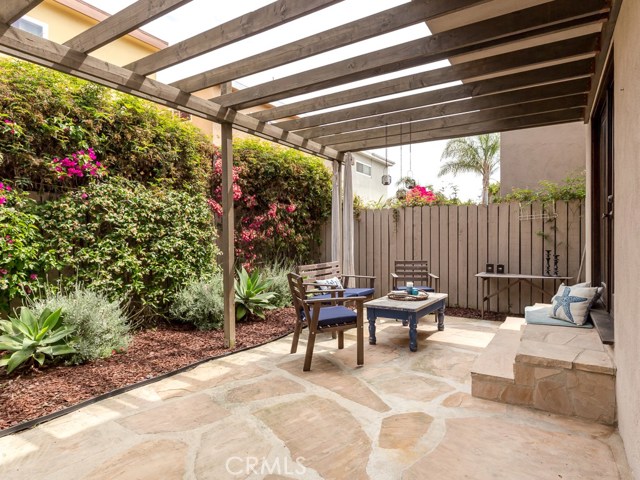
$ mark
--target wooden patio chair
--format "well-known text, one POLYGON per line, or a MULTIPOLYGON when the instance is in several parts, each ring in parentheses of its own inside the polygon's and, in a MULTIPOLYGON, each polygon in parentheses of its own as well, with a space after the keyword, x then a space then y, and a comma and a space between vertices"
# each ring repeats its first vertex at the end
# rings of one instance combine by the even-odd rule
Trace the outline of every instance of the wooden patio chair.
POLYGON ((302 277, 295 273, 288 273, 288 280, 297 317, 291 349, 291 353, 296 353, 298 341, 302 328, 308 327, 309 331, 306 354, 302 371, 310 371, 313 351, 317 334, 323 332, 338 333, 338 349, 344 349, 344 331, 349 329, 356 328, 357 347, 357 365, 364 365, 363 304, 365 297, 354 297, 310 298, 306 298, 309 291, 305 286, 302 277), (356 312, 344 306, 346 302, 356 303, 356 312))
MULTIPOLYGON (((319 285, 318 281, 325 281, 336 277, 340 282, 342 286, 342 292, 344 297, 357 297, 361 296, 369 299, 373 298, 375 278, 374 276, 354 275, 345 275, 341 273, 340 265, 338 261, 334 261, 316 264, 299 265, 296 272, 303 277, 305 285, 317 288, 331 288, 331 286, 323 285, 319 285), (355 287, 357 280, 366 280, 366 286, 362 288, 355 287), (354 286, 351 286, 350 279, 354 280, 354 286)), ((317 298, 329 298, 331 294, 323 294, 317 298)))
POLYGON ((393 290, 406 290, 406 282, 411 281, 415 289, 427 292, 431 292, 438 291, 439 285, 439 276, 435 275, 429 271, 428 261, 424 260, 396 260, 394 264, 394 272, 391 273, 393 290))

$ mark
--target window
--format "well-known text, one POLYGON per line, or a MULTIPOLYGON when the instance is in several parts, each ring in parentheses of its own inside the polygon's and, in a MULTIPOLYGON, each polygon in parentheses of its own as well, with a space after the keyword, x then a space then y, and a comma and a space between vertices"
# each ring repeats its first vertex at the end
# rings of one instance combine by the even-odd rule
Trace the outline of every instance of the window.
POLYGON ((371 177, 372 170, 370 165, 367 165, 358 161, 356 161, 356 170, 357 172, 367 176, 371 177))
POLYGON ((41 22, 31 18, 25 16, 15 22, 11 25, 26 32, 43 38, 47 38, 48 34, 48 29, 47 24, 41 22))

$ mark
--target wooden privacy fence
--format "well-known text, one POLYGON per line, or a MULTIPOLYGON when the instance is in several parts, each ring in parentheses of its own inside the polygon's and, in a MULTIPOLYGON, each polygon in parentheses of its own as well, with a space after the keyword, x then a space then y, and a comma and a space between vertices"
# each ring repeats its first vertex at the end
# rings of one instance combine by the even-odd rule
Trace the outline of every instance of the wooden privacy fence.
MULTIPOLYGON (((575 277, 570 283, 576 283, 585 244, 585 213, 584 202, 576 201, 560 201, 552 205, 507 203, 484 206, 449 206, 375 210, 363 210, 355 221, 355 274, 376 275, 376 298, 389 292, 391 285, 390 274, 396 259, 428 259, 432 272, 440 276, 440 290, 449 294, 448 305, 480 309, 482 295, 481 282, 474 274, 484 271, 487 263, 504 264, 506 273, 545 275, 545 250, 551 250, 551 274, 554 270, 553 254, 558 254, 558 275, 575 277)), ((527 284, 519 284, 491 299, 487 310, 521 314, 525 306, 540 302, 549 302, 550 298, 527 284)), ((320 261, 330 260, 331 225, 324 225, 320 261)), ((555 280, 541 280, 532 282, 554 293, 560 282, 555 280)), ((507 279, 491 280, 491 292, 507 285, 507 279)))

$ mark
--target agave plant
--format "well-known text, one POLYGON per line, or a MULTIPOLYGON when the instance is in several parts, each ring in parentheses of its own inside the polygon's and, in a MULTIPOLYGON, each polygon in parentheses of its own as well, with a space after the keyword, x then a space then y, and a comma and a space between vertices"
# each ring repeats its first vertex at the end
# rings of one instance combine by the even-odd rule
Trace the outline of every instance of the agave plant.
POLYGON ((255 269, 250 275, 243 266, 237 273, 238 277, 235 281, 235 296, 236 320, 242 320, 250 313, 264 319, 265 317, 264 311, 276 308, 274 304, 277 294, 269 290, 271 286, 271 281, 262 277, 262 275, 255 269))
POLYGON ((6 366, 8 374, 30 359, 42 366, 47 356, 52 358, 56 356, 73 354, 77 351, 68 344, 74 331, 72 327, 61 325, 61 308, 53 312, 49 309, 45 309, 38 318, 27 308, 22 307, 19 317, 15 317, 8 320, 0 320, 0 351, 6 352, 0 359, 0 366, 6 366))

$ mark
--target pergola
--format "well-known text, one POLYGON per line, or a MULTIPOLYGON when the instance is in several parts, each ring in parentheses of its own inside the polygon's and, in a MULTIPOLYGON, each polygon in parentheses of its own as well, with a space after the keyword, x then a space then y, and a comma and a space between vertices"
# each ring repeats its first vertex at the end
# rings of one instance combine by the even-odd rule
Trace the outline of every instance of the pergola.
POLYGON ((209 70, 166 85, 148 76, 162 70, 337 4, 343 0, 279 0, 126 65, 115 65, 92 56, 93 51, 190 2, 186 0, 139 0, 61 45, 14 28, 10 25, 44 0, 4 0, 0 12, 0 52, 132 94, 221 124, 223 161, 223 270, 225 285, 225 336, 228 346, 234 343, 233 255, 232 134, 233 128, 340 163, 348 152, 471 135, 589 120, 622 0, 413 0, 395 7, 225 65, 215 65, 209 70), (426 22, 432 34, 421 38, 235 91, 230 88, 231 81, 421 23, 426 22), (326 94, 321 90, 448 59, 451 65, 326 94), (319 91, 310 99, 290 102, 248 115, 240 112, 244 109, 319 91), (221 96, 208 99, 194 94, 213 85, 223 85, 221 96))

